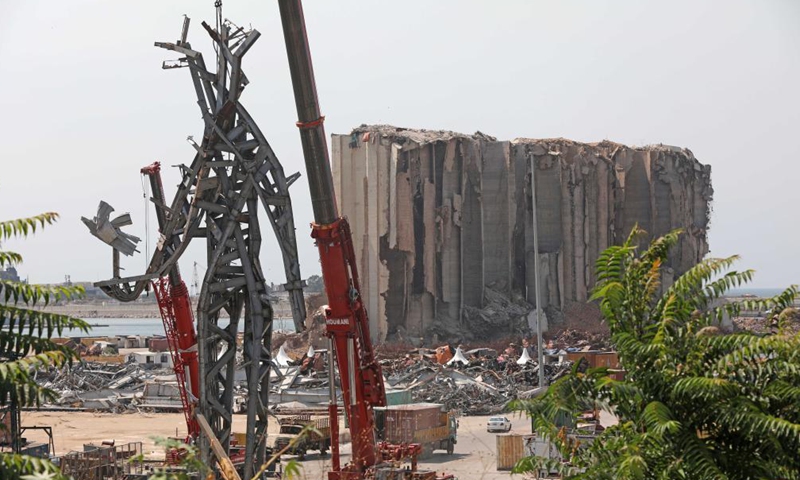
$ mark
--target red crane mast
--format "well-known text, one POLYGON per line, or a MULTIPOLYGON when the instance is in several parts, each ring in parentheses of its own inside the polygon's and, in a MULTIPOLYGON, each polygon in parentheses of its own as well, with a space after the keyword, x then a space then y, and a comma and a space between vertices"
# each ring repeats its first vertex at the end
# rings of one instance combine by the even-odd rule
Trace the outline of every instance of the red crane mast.
MULTIPOLYGON (((338 366, 345 412, 348 418, 352 441, 352 462, 343 468, 339 463, 337 437, 333 431, 333 470, 329 474, 329 480, 364 478, 368 469, 380 461, 375 440, 372 406, 385 406, 386 400, 381 370, 376 360, 370 337, 368 318, 360 294, 360 288, 351 233, 347 219, 340 216, 337 210, 324 127, 324 118, 320 112, 301 0, 280 0, 279 4, 296 105, 299 119, 297 123, 300 133, 314 213, 312 233, 319 251, 322 273, 329 304, 326 313, 326 328, 338 366)), ((330 408, 331 426, 338 426, 337 404, 332 400, 330 408)))
MULTIPOLYGON (((187 425, 187 443, 197 438, 200 433, 199 425, 194 415, 194 407, 199 397, 199 367, 196 336, 192 306, 189 292, 176 263, 167 276, 154 280, 152 284, 159 307, 172 359, 187 425)), ((159 161, 154 163, 141 169, 141 173, 149 178, 154 201, 156 205, 156 214, 160 232, 167 223, 166 213, 161 206, 166 205, 159 161)))
POLYGON ((332 470, 328 475, 329 480, 354 480, 376 476, 377 467, 385 461, 411 457, 412 467, 408 478, 436 478, 435 472, 416 472, 416 456, 421 450, 419 444, 403 445, 376 444, 373 407, 386 406, 386 397, 381 369, 377 361, 370 337, 368 317, 361 297, 358 273, 351 232, 347 219, 339 215, 337 207, 322 115, 320 111, 301 0, 278 0, 298 116, 297 126, 300 132, 314 215, 311 237, 315 239, 319 252, 323 279, 329 304, 326 310, 326 331, 339 371, 344 409, 349 423, 352 446, 352 460, 348 465, 340 466, 338 446, 338 414, 333 384, 334 378, 330 374, 331 402, 329 407, 332 441, 332 470))

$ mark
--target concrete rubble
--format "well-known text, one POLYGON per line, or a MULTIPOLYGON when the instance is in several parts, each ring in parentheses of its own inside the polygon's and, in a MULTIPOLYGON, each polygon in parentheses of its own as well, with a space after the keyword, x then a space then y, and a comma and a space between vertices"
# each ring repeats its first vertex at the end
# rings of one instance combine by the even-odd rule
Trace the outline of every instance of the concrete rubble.
POLYGON ((362 125, 349 134, 332 136, 332 163, 340 211, 350 219, 363 292, 376 342, 395 337, 399 332, 411 337, 442 338, 467 341, 484 337, 485 331, 503 335, 534 322, 530 314, 536 280, 533 274, 534 255, 539 255, 542 308, 555 317, 571 302, 586 302, 594 282, 594 262, 605 247, 622 242, 636 223, 654 237, 676 228, 685 229, 678 246, 672 251, 662 282, 667 285, 708 253, 707 232, 712 194, 709 166, 701 164, 688 149, 663 145, 631 147, 612 142, 582 143, 564 139, 531 139, 499 140, 479 132, 472 136, 448 131, 413 130, 381 125, 362 125), (532 250, 531 166, 535 171, 539 226, 539 253, 532 250))
MULTIPOLYGON (((523 338, 518 345, 513 343, 518 336, 509 336, 504 340, 466 344, 471 346, 441 343, 438 348, 426 348, 418 343, 381 344, 375 347, 384 372, 389 405, 416 402, 441 403, 466 415, 473 415, 500 412, 511 400, 528 397, 537 391, 538 369, 534 338, 523 338)), ((148 338, 135 345, 148 344, 149 350, 85 360, 63 369, 38 372, 37 379, 41 384, 56 391, 60 398, 49 408, 115 411, 119 413, 141 411, 178 411, 184 408, 171 363, 140 363, 152 361, 163 362, 168 355, 163 338, 148 338), (150 357, 137 363, 139 356, 150 357)), ((272 351, 273 364, 270 373, 270 408, 275 414, 325 413, 329 399, 328 357, 323 298, 314 298, 315 308, 309 308, 306 329, 301 333, 277 332, 273 334, 272 351)), ((567 329, 546 337, 546 376, 550 382, 565 374, 575 359, 566 357, 571 353, 604 350, 610 347, 608 336, 567 329)), ((511 302, 502 291, 486 288, 487 302, 485 307, 468 311, 468 318, 474 315, 476 328, 480 327, 480 318, 489 325, 498 317, 502 323, 529 311, 530 306, 520 299, 511 302)), ((239 368, 244 360, 239 346, 236 356, 234 413, 243 413, 248 397, 243 369, 239 368)), ((341 395, 338 376, 333 379, 338 400, 341 395)), ((102 346, 107 342, 91 339, 102 346)))
MULTIPOLYGON (((512 344, 502 351, 487 347, 468 349, 445 346, 434 349, 418 348, 401 350, 386 348, 379 350, 389 404, 414 403, 440 403, 462 415, 483 415, 503 412, 514 399, 529 398, 541 392, 538 386, 538 366, 534 349, 526 340, 521 349, 512 344)), ((94 362, 83 362, 68 368, 43 374, 38 380, 44 385, 57 391, 61 398, 51 408, 112 411, 118 413, 142 411, 179 411, 183 406, 173 373, 165 369, 147 370, 136 364, 106 364, 94 362)), ((272 365, 270 407, 275 414, 325 413, 329 398, 327 367, 328 358, 326 349, 310 349, 301 356, 285 365, 272 365)), ((547 343, 545 373, 548 384, 569 372, 574 361, 567 358, 568 352, 587 351, 593 347, 584 340, 579 342, 583 347, 561 348, 563 341, 547 343)), ((237 392, 236 404, 242 407, 246 404, 247 390, 241 387, 237 392)), ((338 401, 341 394, 338 376, 335 380, 338 401)), ((566 332, 565 338, 576 339, 580 334, 566 332)), ((235 413, 242 413, 244 408, 234 408, 235 413)))
MULTIPOLYGON (((479 348, 465 351, 459 346, 450 360, 442 364, 434 351, 416 350, 398 358, 382 360, 388 387, 410 391, 413 402, 438 403, 443 404, 449 409, 458 411, 462 415, 485 415, 503 412, 511 401, 531 395, 530 391, 538 391, 538 363, 533 360, 517 362, 525 354, 520 349, 511 346, 500 353, 490 348, 479 348)), ((557 361, 544 365, 546 378, 549 383, 568 373, 573 363, 569 360, 557 361)))
POLYGON ((171 384, 177 393, 177 385, 174 374, 171 369, 145 369, 141 365, 133 363, 80 362, 59 370, 54 369, 47 372, 37 372, 37 381, 44 386, 57 392, 60 396, 55 403, 46 407, 58 407, 91 410, 99 410, 119 412, 136 411, 143 408, 174 409, 181 407, 179 393, 177 405, 168 405, 168 400, 163 403, 157 398, 160 387, 168 391, 171 384))

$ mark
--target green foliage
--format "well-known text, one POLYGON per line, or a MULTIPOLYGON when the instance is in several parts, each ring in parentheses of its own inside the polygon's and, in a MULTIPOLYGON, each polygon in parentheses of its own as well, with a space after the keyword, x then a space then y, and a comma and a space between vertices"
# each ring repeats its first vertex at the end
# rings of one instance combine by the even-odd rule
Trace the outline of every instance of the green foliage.
POLYGON ((0 221, 0 242, 13 237, 25 237, 30 234, 35 233, 37 227, 43 228, 45 225, 54 223, 58 219, 59 215, 54 212, 47 212, 33 217, 23 218, 5 221, 0 221))
MULTIPOLYGON (((149 480, 191 480, 194 478, 203 478, 210 469, 200 459, 197 448, 193 445, 189 445, 180 440, 167 438, 155 437, 155 444, 164 447, 167 452, 174 450, 178 452, 178 455, 181 460, 177 468, 161 468, 156 470, 149 478, 149 480)), ((144 454, 131 458, 131 463, 141 463, 144 459, 144 454)))
POLYGON ((785 329, 795 311, 790 307, 799 290, 794 285, 772 299, 735 303, 715 302, 729 289, 751 280, 753 271, 731 271, 737 257, 703 260, 669 286, 661 286, 661 269, 670 249, 677 243, 680 234, 677 230, 653 241, 647 250, 640 252, 635 244, 643 232, 636 227, 624 244, 610 248, 601 254, 596 265, 598 282, 591 297, 599 303, 626 373, 625 381, 612 380, 604 368, 590 369, 584 374, 576 370, 555 382, 542 397, 516 405, 530 415, 538 433, 552 441, 568 464, 534 457, 522 460, 514 470, 520 473, 548 467, 559 471, 567 478, 596 479, 724 479, 800 478, 800 336, 788 334, 785 329), (575 436, 554 426, 555 420, 598 406, 619 418, 619 424, 606 429, 589 445, 580 445, 575 436), (748 333, 723 334, 718 327, 723 316, 754 308, 769 309, 776 331, 767 337, 748 333))
MULTIPOLYGON (((154 438, 156 445, 164 446, 167 451, 178 450, 180 461, 177 467, 157 469, 147 480, 190 480, 194 478, 203 478, 210 470, 208 466, 201 461, 196 447, 175 439, 154 438)), ((307 426, 281 450, 273 453, 261 467, 254 473, 252 480, 258 479, 273 465, 280 462, 281 455, 291 449, 306 436, 318 431, 311 426, 307 426)), ((300 478, 302 466, 293 458, 283 465, 283 478, 300 478)), ((144 459, 143 454, 131 459, 131 462, 140 462, 144 459)))
POLYGON ((0 456, 0 478, 5 479, 16 479, 31 480, 35 479, 68 480, 66 476, 62 475, 57 467, 47 460, 21 455, 2 453, 0 456))
MULTIPOLYGON (((54 343, 50 339, 68 329, 76 329, 88 333, 89 325, 82 320, 63 315, 42 312, 37 309, 59 300, 66 300, 84 294, 82 287, 49 287, 5 280, 0 280, 0 405, 36 406, 56 398, 56 393, 37 384, 33 376, 37 370, 54 367, 61 367, 78 358, 77 353, 69 348, 54 343)), ((0 478, 16 479, 65 478, 51 462, 31 457, 0 452, 0 478)), ((46 213, 33 217, 0 222, 0 241, 15 237, 25 237, 48 224, 52 224, 59 216, 54 213, 46 213)), ((17 253, 0 250, 0 267, 22 264, 23 258, 17 253)))

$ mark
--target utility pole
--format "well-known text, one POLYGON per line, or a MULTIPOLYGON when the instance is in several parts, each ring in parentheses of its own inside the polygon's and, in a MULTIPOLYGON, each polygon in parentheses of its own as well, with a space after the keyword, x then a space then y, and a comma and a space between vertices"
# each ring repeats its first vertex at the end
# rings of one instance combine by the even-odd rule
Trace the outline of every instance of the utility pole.
POLYGON ((534 246, 534 265, 535 287, 536 321, 538 362, 538 371, 539 387, 545 386, 543 342, 542 333, 541 308, 540 295, 540 283, 539 266, 540 262, 538 240, 537 207, 535 180, 536 165, 535 158, 531 153, 530 160, 531 178, 532 215, 534 246))
POLYGON ((200 286, 198 270, 198 262, 195 261, 193 265, 192 285, 191 283, 192 290, 191 295, 196 296, 199 294, 200 286))

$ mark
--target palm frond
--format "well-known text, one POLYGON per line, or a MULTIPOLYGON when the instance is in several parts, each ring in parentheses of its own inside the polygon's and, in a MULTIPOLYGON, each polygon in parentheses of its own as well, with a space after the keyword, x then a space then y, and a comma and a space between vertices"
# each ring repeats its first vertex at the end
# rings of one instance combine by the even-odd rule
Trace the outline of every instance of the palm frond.
POLYGON ((683 452, 683 459, 687 467, 687 471, 693 472, 694 478, 698 478, 719 480, 728 479, 727 475, 720 471, 714 460, 712 453, 708 445, 699 439, 694 432, 688 432, 679 438, 679 444, 683 452))
POLYGON ((683 230, 681 229, 676 229, 654 240, 646 251, 642 253, 641 257, 643 261, 647 263, 662 262, 666 260, 670 249, 678 243, 679 237, 683 230))
MULTIPOLYGON (((674 294, 692 304, 701 305, 705 303, 704 288, 709 281, 731 267, 739 258, 738 256, 731 256, 726 258, 712 258, 703 260, 678 278, 667 291, 666 295, 674 294)), ((752 273, 743 272, 743 275, 752 275, 752 273)))
POLYGON ((630 454, 624 456, 616 471, 616 478, 628 480, 639 480, 644 479, 647 471, 647 465, 643 457, 638 454, 630 454))
POLYGON ((681 423, 675 420, 671 411, 664 403, 657 401, 651 401, 644 409, 642 415, 643 420, 649 431, 653 432, 660 437, 666 434, 675 434, 681 429, 681 423))
POLYGON ((85 293, 85 289, 80 286, 53 286, 35 285, 7 280, 0 280, 0 294, 5 304, 12 303, 17 304, 21 302, 29 306, 40 304, 46 307, 51 301, 66 300, 79 297, 85 293))
POLYGON ((39 337, 49 338, 62 335, 64 331, 77 330, 84 333, 89 333, 90 325, 82 319, 71 317, 67 315, 45 312, 32 309, 0 304, 0 328, 15 331, 21 334, 25 333, 39 337))
POLYGON ((0 240, 6 240, 12 237, 26 236, 35 232, 38 227, 43 227, 48 224, 52 224, 58 219, 59 215, 54 212, 47 212, 42 214, 26 218, 21 218, 5 221, 0 221, 0 240))
POLYGON ((701 401, 707 403, 718 402, 728 398, 734 397, 739 391, 739 386, 733 382, 728 380, 719 378, 697 377, 679 378, 674 384, 672 391, 672 395, 676 398, 691 402, 697 402, 701 401))
POLYGON ((7 251, 0 251, 0 267, 13 266, 20 264, 23 260, 23 257, 19 254, 15 252, 7 251))
POLYGON ((56 400, 56 393, 37 384, 32 375, 34 371, 49 367, 60 367, 66 364, 69 359, 62 351, 50 351, 13 361, 0 362, 0 405, 8 404, 11 395, 15 395, 19 406, 37 406, 44 402, 56 400))

